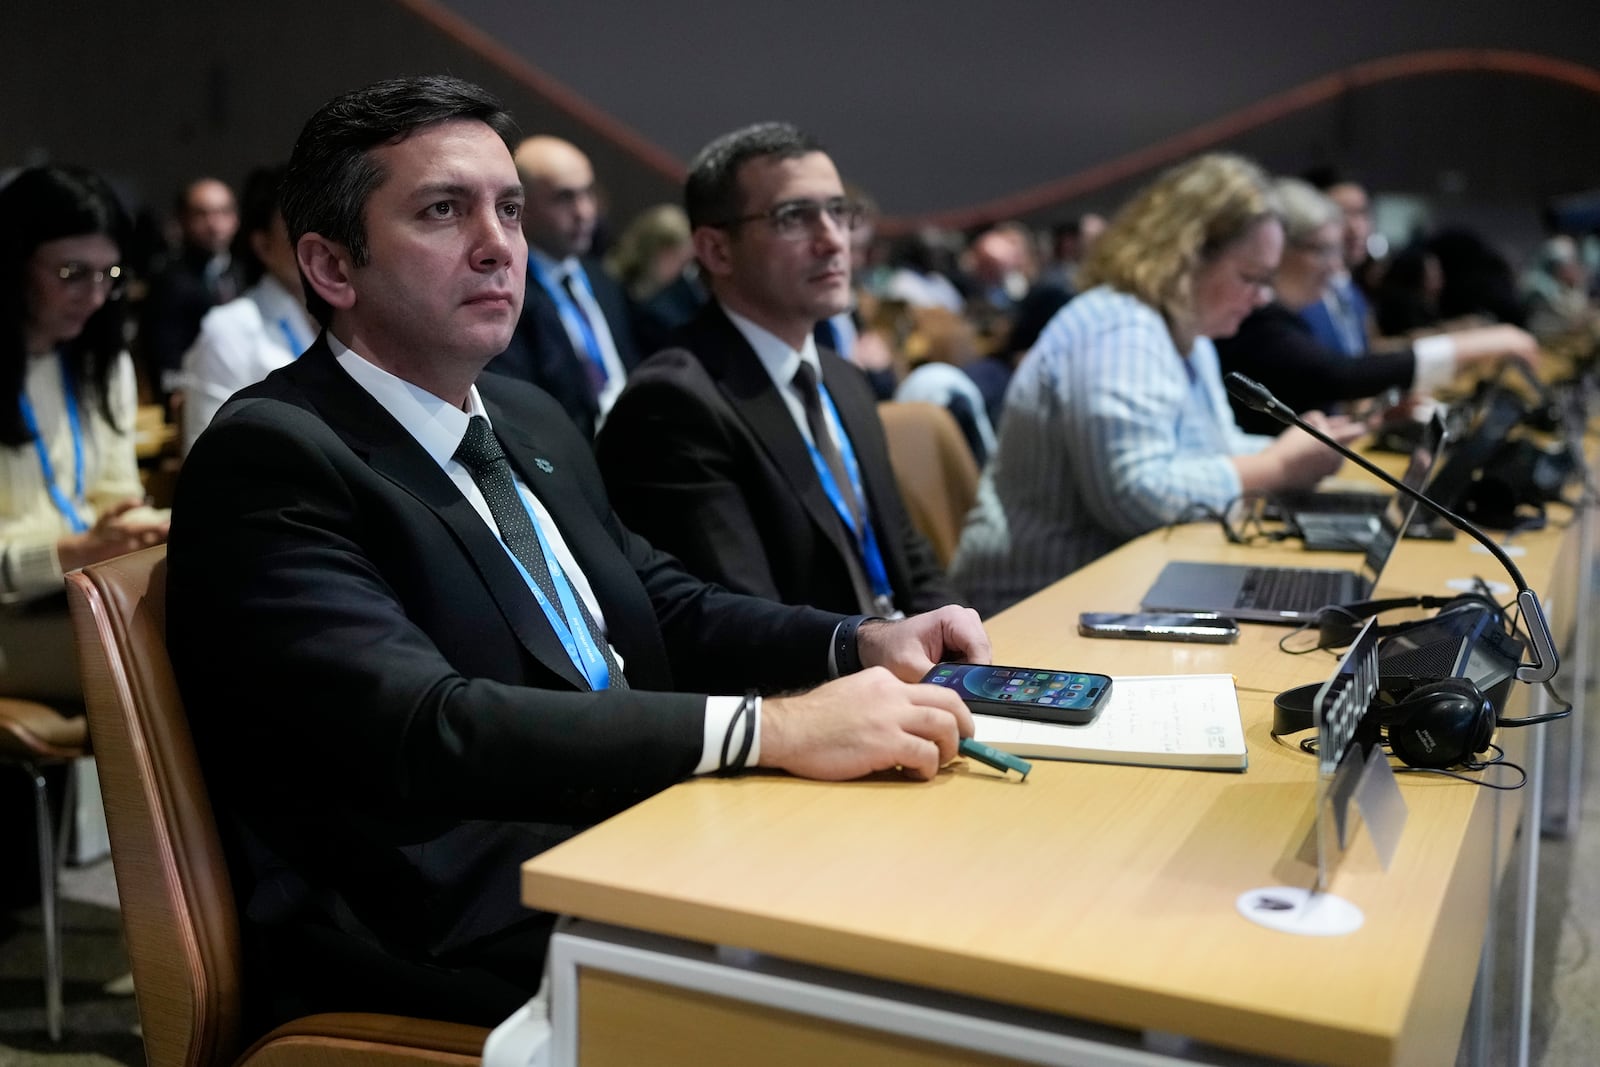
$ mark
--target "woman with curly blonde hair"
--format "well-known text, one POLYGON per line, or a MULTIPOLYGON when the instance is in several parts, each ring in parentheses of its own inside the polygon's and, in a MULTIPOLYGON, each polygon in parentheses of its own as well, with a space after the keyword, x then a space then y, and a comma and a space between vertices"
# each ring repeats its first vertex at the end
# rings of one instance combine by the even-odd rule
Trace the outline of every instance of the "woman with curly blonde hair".
MULTIPOLYGON (((952 576, 974 606, 986 614, 1001 609, 1147 531, 1187 517, 1219 512, 1244 491, 1309 486, 1339 468, 1338 456, 1300 430, 1273 438, 1243 434, 1232 417, 1211 338, 1230 336, 1245 317, 1268 300, 1285 238, 1270 180, 1256 165, 1238 156, 1208 153, 1172 168, 1128 202, 1096 243, 1081 276, 1085 291, 1059 312, 1021 363, 1008 390, 999 447, 984 476, 952 567, 952 576)), ((1342 439, 1354 439, 1360 428, 1315 414, 1311 417, 1342 439)))

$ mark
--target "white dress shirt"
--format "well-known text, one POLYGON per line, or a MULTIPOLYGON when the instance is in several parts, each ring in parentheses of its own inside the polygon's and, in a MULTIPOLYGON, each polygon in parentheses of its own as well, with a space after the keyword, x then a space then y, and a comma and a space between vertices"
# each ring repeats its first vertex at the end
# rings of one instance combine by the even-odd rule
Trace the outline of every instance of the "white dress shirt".
POLYGON ((268 273, 240 297, 206 312, 195 342, 184 356, 178 385, 184 395, 182 414, 182 450, 185 456, 195 440, 233 393, 262 379, 273 370, 292 362, 316 339, 319 329, 299 299, 268 273))
MULTIPOLYGON (((734 326, 749 343, 777 389, 802 437, 811 445, 815 445, 799 390, 793 380, 801 362, 809 364, 819 385, 824 381, 813 334, 808 333, 800 349, 794 349, 769 331, 724 306, 722 309, 734 326)), ((825 404, 824 416, 836 449, 840 448, 844 433, 825 404)))

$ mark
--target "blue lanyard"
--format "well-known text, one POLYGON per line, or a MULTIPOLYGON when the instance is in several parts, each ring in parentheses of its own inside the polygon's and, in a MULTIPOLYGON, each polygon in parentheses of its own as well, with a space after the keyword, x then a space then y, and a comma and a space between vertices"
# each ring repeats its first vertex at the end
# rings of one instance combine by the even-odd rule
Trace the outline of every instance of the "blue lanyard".
POLYGON ((72 438, 74 458, 75 492, 73 499, 68 498, 58 483, 30 401, 24 390, 19 399, 22 418, 32 436, 46 486, 54 504, 74 533, 84 533, 89 527, 76 503, 84 501, 84 455, 82 435, 72 378, 66 361, 58 356, 65 410, 72 438))
MULTIPOLYGON (((589 359, 599 369, 601 382, 610 377, 599 341, 589 316, 579 307, 565 288, 548 277, 537 262, 530 255, 529 264, 530 270, 541 285, 556 303, 558 311, 570 334, 572 326, 576 326, 589 359)), ((580 268, 572 272, 571 276, 593 300, 593 292, 580 268)))
POLYGON ((278 326, 285 339, 288 351, 297 359, 303 353, 307 346, 300 341, 287 317, 283 317, 278 320, 278 326))
POLYGON ((891 606, 893 597, 884 562, 873 527, 856 457, 830 394, 819 380, 818 391, 833 426, 837 428, 841 455, 856 499, 859 503, 862 519, 861 529, 857 528, 850 509, 843 497, 841 489, 814 442, 808 440, 808 447, 814 467, 830 503, 854 538, 874 596, 891 606))
POLYGON ((609 668, 579 610, 574 593, 558 561, 550 549, 539 520, 519 488, 517 495, 533 527, 560 601, 559 610, 551 603, 514 553, 507 552, 531 590, 570 659, 588 681, 592 690, 607 689, 610 683, 609 668))

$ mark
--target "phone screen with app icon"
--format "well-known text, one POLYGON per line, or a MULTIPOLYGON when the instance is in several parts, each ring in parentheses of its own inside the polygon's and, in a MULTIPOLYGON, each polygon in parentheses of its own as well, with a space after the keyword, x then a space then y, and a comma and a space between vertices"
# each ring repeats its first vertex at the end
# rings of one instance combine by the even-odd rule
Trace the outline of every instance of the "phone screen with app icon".
POLYGON ((1080 725, 1093 721, 1111 689, 1112 678, 1100 674, 1031 668, 968 664, 939 664, 923 678, 923 682, 953 689, 975 711, 1061 724, 1080 725))

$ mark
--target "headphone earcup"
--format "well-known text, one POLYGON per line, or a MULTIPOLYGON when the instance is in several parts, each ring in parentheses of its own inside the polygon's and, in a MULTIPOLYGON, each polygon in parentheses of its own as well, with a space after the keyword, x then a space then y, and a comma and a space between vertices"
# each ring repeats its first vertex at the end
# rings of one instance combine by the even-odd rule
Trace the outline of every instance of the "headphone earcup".
POLYGON ((1470 681, 1457 678, 1447 678, 1420 686, 1381 714, 1391 751, 1410 767, 1445 768, 1466 762, 1487 747, 1495 725, 1495 712, 1491 703, 1470 681))
POLYGON ((1355 641, 1367 618, 1343 606, 1331 605, 1320 610, 1317 617, 1318 637, 1317 649, 1334 649, 1347 647, 1355 641))

